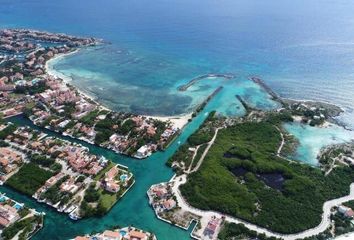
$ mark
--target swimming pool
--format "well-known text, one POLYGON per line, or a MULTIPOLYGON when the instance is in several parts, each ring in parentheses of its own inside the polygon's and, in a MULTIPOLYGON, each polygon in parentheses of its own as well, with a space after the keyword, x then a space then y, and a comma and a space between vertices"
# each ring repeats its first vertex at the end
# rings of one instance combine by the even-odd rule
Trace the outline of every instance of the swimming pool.
POLYGON ((13 207, 18 210, 22 209, 23 207, 24 206, 18 203, 15 203, 15 205, 13 207))
POLYGON ((122 230, 119 231, 121 236, 123 237, 128 233, 126 231, 122 230))
POLYGON ((126 174, 124 174, 120 176, 120 180, 124 182, 125 182, 128 177, 128 175, 126 174))

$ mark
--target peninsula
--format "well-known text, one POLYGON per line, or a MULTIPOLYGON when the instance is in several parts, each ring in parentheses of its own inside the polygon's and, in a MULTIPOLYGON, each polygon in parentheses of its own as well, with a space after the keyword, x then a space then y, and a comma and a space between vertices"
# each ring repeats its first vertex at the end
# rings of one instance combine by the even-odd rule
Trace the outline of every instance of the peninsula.
MULTIPOLYGON (((186 229, 193 220, 199 223, 190 236, 196 239, 230 239, 238 235, 242 236, 287 239, 300 239, 321 234, 331 227, 329 218, 339 205, 354 199, 353 182, 354 176, 353 171, 354 163, 352 159, 354 148, 352 144, 337 145, 324 149, 318 157, 320 166, 309 166, 293 159, 288 158, 297 146, 297 140, 286 131, 283 124, 297 121, 302 124, 308 124, 312 126, 327 126, 343 110, 330 104, 280 99, 275 93, 273 97, 282 105, 279 109, 268 111, 257 110, 237 95, 237 99, 246 107, 246 115, 238 118, 226 118, 212 111, 202 125, 170 159, 167 164, 175 169, 177 175, 169 182, 152 186, 148 193, 151 204, 159 218, 186 229)), ((273 91, 259 79, 256 80, 268 93, 273 91)))
POLYGON ((107 213, 111 208, 129 189, 134 183, 134 177, 126 167, 116 164, 104 158, 89 153, 88 149, 79 144, 75 144, 56 138, 50 137, 46 134, 42 132, 34 130, 28 127, 18 127, 10 123, 0 125, 0 152, 2 157, 0 165, 2 173, 0 184, 4 183, 14 189, 26 195, 31 196, 39 202, 43 202, 54 208, 59 212, 68 213, 71 219, 76 220, 86 217, 94 216, 101 216, 107 213))

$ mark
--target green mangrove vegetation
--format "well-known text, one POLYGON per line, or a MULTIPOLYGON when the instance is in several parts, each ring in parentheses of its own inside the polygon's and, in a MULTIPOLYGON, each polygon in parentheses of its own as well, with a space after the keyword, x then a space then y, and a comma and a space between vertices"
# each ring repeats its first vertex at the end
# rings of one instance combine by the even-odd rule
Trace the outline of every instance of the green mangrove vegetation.
POLYGON ((182 145, 170 159, 166 163, 166 165, 171 167, 173 163, 179 164, 178 169, 182 168, 187 169, 191 165, 192 161, 193 152, 190 151, 190 148, 194 148, 200 145, 200 148, 197 153, 195 160, 197 160, 192 163, 195 165, 206 147, 206 143, 208 143, 212 138, 214 134, 216 125, 217 125, 217 120, 221 118, 217 116, 215 111, 211 111, 203 123, 196 132, 195 132, 188 138, 186 143, 182 145))
POLYGON ((199 170, 189 175, 187 183, 181 186, 181 191, 183 195, 191 205, 197 208, 207 210, 214 210, 240 218, 277 232, 284 233, 296 233, 320 224, 323 203, 328 200, 348 194, 350 184, 354 178, 354 170, 349 167, 338 167, 326 176, 320 169, 303 164, 288 161, 276 156, 277 150, 282 140, 279 131, 272 123, 279 123, 278 118, 272 118, 272 121, 238 123, 230 127, 220 130, 214 144, 210 149, 199 170))
POLYGON ((18 233, 17 239, 22 240, 29 239, 31 234, 32 233, 36 231, 43 223, 43 216, 41 215, 34 215, 36 216, 31 216, 23 219, 14 223, 8 227, 4 229, 1 235, 2 239, 7 240, 14 239, 14 238, 18 233))
POLYGON ((259 234, 255 231, 253 231, 249 229, 242 224, 228 223, 224 223, 218 235, 218 239, 220 240, 224 240, 245 239, 249 239, 270 240, 278 240, 278 238, 272 237, 268 237, 264 234, 259 234))
POLYGON ((27 163, 29 164, 25 164, 19 169, 20 170, 7 180, 6 184, 20 192, 30 196, 32 196, 41 186, 45 185, 44 184, 53 174, 52 172, 39 167, 36 164, 32 163, 27 163))

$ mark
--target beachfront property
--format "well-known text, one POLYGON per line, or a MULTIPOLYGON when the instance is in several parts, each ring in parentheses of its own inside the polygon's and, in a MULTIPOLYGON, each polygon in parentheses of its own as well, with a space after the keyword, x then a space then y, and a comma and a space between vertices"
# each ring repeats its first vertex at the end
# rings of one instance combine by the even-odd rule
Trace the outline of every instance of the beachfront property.
POLYGON ((36 124, 78 139, 110 149, 116 152, 126 154, 138 158, 145 158, 151 155, 155 151, 163 148, 168 141, 178 131, 173 126, 159 121, 141 116, 135 116, 131 114, 119 113, 112 112, 99 106, 97 103, 81 95, 74 89, 67 86, 60 80, 47 76, 46 81, 47 90, 39 94, 35 95, 35 99, 38 104, 30 110, 29 118, 36 124))
POLYGON ((59 34, 21 29, 8 29, 0 31, 0 42, 4 44, 1 49, 7 53, 7 63, 0 67, 0 110, 6 118, 23 113, 37 125, 53 130, 78 139, 110 149, 117 152, 141 159, 149 156, 154 152, 165 147, 178 132, 178 128, 174 127, 172 123, 137 115, 113 112, 101 106, 91 98, 78 91, 61 79, 46 74, 46 65, 49 60, 60 54, 67 54, 73 52, 81 47, 101 44, 100 40, 89 38, 82 38, 59 34), (50 47, 41 45, 46 42, 51 43, 50 47), (35 41, 39 42, 33 45, 35 41))
POLYGON ((116 152, 126 154, 138 158, 145 158, 151 155, 151 153, 159 149, 163 149, 165 144, 179 131, 171 125, 152 119, 146 117, 123 113, 116 113, 103 108, 90 99, 81 95, 73 88, 66 85, 60 80, 49 76, 45 76, 45 85, 47 89, 40 93, 35 95, 34 99, 37 104, 32 108, 27 111, 29 118, 37 125, 42 126, 75 138, 110 149, 116 152))
POLYGON ((17 127, 12 124, 8 124, 0 133, 3 139, 3 144, 7 146, 0 148, 1 161, 3 172, 2 180, 9 186, 34 198, 39 202, 43 202, 53 207, 58 211, 67 213, 72 219, 76 220, 80 218, 98 214, 102 215, 109 211, 112 206, 125 194, 134 183, 133 176, 126 167, 112 163, 103 157, 99 157, 90 153, 87 147, 49 136, 39 131, 34 130, 28 127, 17 127))
POLYGON ((79 236, 78 236, 71 240, 157 240, 156 236, 154 234, 132 227, 125 227, 125 228, 110 230, 105 230, 104 232, 91 235, 79 236))
POLYGON ((4 193, 0 193, 0 239, 13 239, 16 234, 18 238, 20 235, 23 239, 27 239, 31 238, 34 234, 42 228, 43 224, 43 214, 36 211, 37 210, 27 208, 24 204, 18 202, 8 197, 4 193))

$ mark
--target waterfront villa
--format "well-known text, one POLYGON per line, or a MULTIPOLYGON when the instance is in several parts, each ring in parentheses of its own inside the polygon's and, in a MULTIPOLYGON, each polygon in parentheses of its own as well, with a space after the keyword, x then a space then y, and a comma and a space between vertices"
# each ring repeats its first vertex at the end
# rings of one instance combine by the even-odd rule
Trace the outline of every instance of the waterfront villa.
POLYGON ((147 232, 131 227, 124 227, 126 228, 111 230, 106 230, 102 233, 94 234, 95 235, 78 236, 71 240, 146 240, 150 239, 153 240, 157 240, 157 238, 151 233, 147 232))
POLYGON ((105 190, 106 190, 110 192, 116 193, 120 190, 120 186, 118 181, 114 179, 116 178, 118 174, 118 170, 117 167, 113 167, 105 174, 104 185, 105 190))

